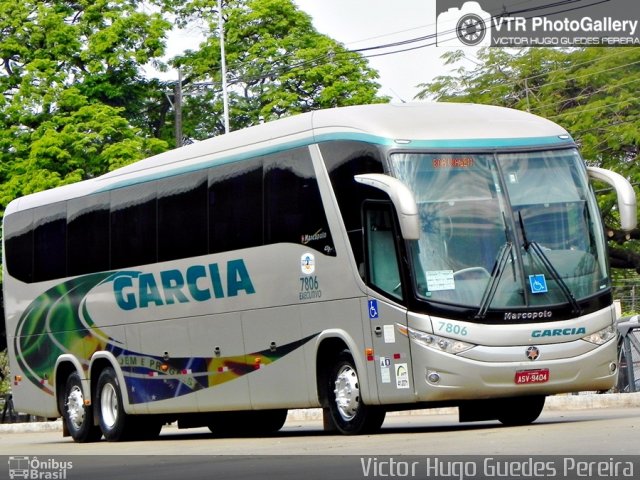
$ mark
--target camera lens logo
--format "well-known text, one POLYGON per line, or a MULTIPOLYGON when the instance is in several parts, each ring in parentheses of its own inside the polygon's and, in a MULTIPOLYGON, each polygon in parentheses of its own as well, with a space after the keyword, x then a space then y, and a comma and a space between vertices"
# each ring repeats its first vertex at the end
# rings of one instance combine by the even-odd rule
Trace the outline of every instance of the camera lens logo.
POLYGON ((482 9, 479 3, 474 1, 470 1, 465 3, 459 8, 451 8, 438 14, 436 23, 437 35, 437 45, 451 47, 467 47, 490 46, 491 42, 490 28, 491 26, 491 15, 482 9))
POLYGON ((475 46, 480 44, 485 37, 486 33, 486 25, 482 18, 472 12, 463 16, 457 23, 456 32, 458 39, 467 46, 475 46))

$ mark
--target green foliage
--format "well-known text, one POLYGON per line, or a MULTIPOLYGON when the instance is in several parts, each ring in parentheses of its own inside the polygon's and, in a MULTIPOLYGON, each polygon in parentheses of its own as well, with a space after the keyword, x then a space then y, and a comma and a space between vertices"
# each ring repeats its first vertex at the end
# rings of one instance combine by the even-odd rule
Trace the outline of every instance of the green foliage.
POLYGON ((164 37, 172 25, 156 13, 143 13, 137 0, 81 0, 76 2, 24 0, 20 2, 0 0, 0 88, 3 94, 0 104, 0 212, 15 197, 92 177, 166 148, 166 143, 158 140, 143 130, 144 123, 139 118, 148 83, 139 76, 140 67, 164 53, 164 37))
POLYGON ((0 352, 0 398, 6 394, 10 392, 10 376, 8 360, 8 354, 6 349, 0 352))
MULTIPOLYGON (((0 0, 0 130, 0 215, 12 198, 93 177, 166 149, 173 141, 173 115, 168 97, 173 85, 142 76, 142 67, 151 64, 162 69, 167 33, 175 24, 188 28, 203 25, 206 37, 200 48, 174 60, 184 71, 186 97, 183 112, 185 136, 200 139, 223 132, 217 0, 194 0, 185 2, 173 0, 79 0, 73 3, 60 0, 0 0), (189 91, 187 86, 204 81, 217 86, 189 91), (151 4, 159 7, 152 13, 151 4)), ((368 67, 365 59, 315 31, 308 16, 297 9, 291 0, 233 0, 224 3, 226 41, 232 125, 236 129, 316 108, 386 101, 377 97, 377 73, 368 67)))
MULTIPOLYGON (((315 30, 309 16, 298 10, 292 0, 249 0, 225 2, 223 9, 225 18, 224 27, 232 129, 237 129, 294 114, 322 108, 388 101, 376 96, 379 86, 375 81, 378 76, 361 55, 349 52, 343 46, 315 30)), ((221 81, 221 62, 218 23, 217 0, 194 0, 190 2, 177 2, 174 11, 183 21, 195 15, 205 24, 209 34, 197 51, 189 52, 175 59, 175 64, 182 69, 185 80, 185 91, 189 91, 189 85, 199 82, 210 82, 218 87, 196 94, 188 94, 185 99, 185 133, 196 138, 208 137, 223 132, 221 81)))

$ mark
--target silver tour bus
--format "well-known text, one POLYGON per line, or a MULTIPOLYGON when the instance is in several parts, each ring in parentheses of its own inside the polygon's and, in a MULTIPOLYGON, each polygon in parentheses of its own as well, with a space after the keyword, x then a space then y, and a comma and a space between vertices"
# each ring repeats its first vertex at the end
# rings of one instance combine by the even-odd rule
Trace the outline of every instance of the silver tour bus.
POLYGON ((614 186, 623 229, 635 227, 635 195, 627 180, 612 172, 585 166, 570 135, 556 124, 525 112, 472 104, 418 103, 361 106, 317 111, 279 120, 169 151, 99 177, 13 200, 4 215, 4 298, 14 401, 20 411, 64 420, 64 433, 79 442, 154 437, 165 423, 177 421, 180 428, 207 426, 217 434, 263 434, 281 429, 289 409, 322 408, 327 426, 348 435, 376 431, 389 410, 458 406, 461 421, 496 419, 505 424, 527 424, 538 418, 548 394, 612 388, 617 376, 615 315, 603 228, 589 176, 614 186))

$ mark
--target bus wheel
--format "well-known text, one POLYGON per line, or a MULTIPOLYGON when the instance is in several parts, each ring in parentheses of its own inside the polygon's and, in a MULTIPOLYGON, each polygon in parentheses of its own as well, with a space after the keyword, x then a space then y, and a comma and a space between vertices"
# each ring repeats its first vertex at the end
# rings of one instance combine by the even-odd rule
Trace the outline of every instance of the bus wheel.
POLYGON ((330 372, 328 390, 329 408, 332 419, 336 427, 341 433, 351 435, 374 432, 380 428, 384 420, 386 414, 385 410, 377 406, 367 406, 361 399, 358 373, 355 367, 352 355, 348 351, 344 351, 338 357, 330 372))
POLYGON ((538 418, 542 411, 544 406, 546 397, 544 395, 540 396, 534 396, 510 398, 502 400, 499 410, 498 419, 501 423, 507 426, 518 426, 531 424, 538 418))
POLYGON ((99 424, 105 439, 109 441, 119 441, 128 439, 133 437, 132 433, 133 425, 130 416, 126 414, 124 410, 120 386, 114 370, 109 366, 101 372, 98 378, 96 394, 96 410, 99 416, 99 424))
POLYGON ((64 397, 64 404, 62 410, 63 419, 70 434, 74 441, 81 443, 93 442, 99 440, 102 435, 100 428, 94 424, 93 409, 85 405, 80 376, 74 372, 68 378, 65 386, 64 397))

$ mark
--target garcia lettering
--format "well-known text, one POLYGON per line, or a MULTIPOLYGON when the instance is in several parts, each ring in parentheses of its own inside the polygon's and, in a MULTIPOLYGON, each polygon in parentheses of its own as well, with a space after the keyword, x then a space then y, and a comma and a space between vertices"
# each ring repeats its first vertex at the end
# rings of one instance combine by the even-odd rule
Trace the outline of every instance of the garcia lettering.
POLYGON ((150 273, 141 273, 137 277, 130 275, 121 275, 116 277, 113 282, 113 287, 115 299, 118 306, 125 311, 149 307, 150 305, 161 306, 179 303, 188 303, 192 301, 202 302, 220 298, 237 296, 242 290, 247 294, 255 294, 255 289, 243 259, 227 261, 226 276, 226 283, 223 283, 218 264, 214 263, 207 265, 192 265, 184 273, 177 269, 163 271, 158 274, 150 273))
POLYGON ((586 327, 578 327, 576 328, 552 329, 536 330, 532 331, 531 336, 535 338, 544 337, 563 336, 582 335, 586 335, 586 327))

